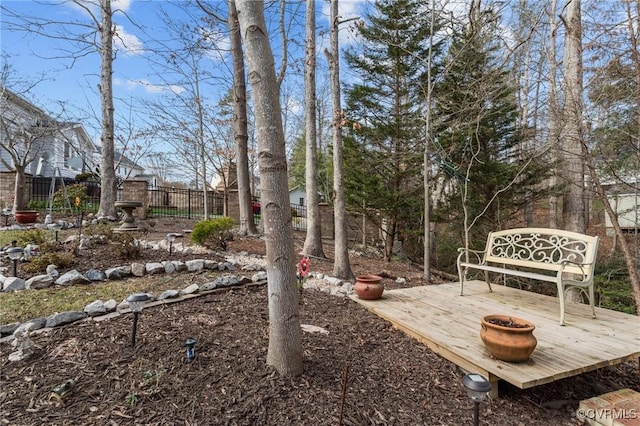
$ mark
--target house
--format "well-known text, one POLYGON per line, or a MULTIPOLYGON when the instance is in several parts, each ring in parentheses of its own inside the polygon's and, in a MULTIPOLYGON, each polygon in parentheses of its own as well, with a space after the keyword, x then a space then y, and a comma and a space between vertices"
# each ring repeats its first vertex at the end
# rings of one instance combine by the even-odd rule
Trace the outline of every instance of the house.
MULTIPOLYGON (((144 174, 144 168, 129 158, 119 151, 115 151, 114 153, 115 173, 118 180, 121 181, 126 179, 141 178, 144 174)), ((93 161, 97 168, 94 170, 99 170, 101 151, 101 147, 95 147, 95 152, 93 157, 93 161)), ((146 177, 144 180, 148 180, 146 177)))
MULTIPOLYGON (((290 202, 292 204, 300 206, 307 206, 307 200, 305 188, 298 186, 294 186, 296 187, 291 188, 289 192, 290 202)), ((323 193, 318 192, 318 195, 321 202, 323 201, 324 197, 323 193)))
POLYGON ((89 170, 93 151, 93 144, 81 123, 63 121, 49 114, 28 100, 5 87, 0 86, 0 205, 6 206, 12 204, 15 178, 16 165, 23 169, 25 176, 59 177, 73 179, 78 174, 89 170))

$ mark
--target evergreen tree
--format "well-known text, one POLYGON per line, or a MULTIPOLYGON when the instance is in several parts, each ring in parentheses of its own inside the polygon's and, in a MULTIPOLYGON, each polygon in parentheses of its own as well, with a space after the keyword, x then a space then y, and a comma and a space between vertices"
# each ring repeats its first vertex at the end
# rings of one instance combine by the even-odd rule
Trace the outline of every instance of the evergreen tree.
POLYGON ((502 66, 497 44, 491 40, 497 40, 494 15, 484 12, 476 15, 462 32, 454 37, 447 56, 446 65, 449 71, 435 88, 437 125, 435 132, 438 146, 437 159, 441 163, 442 178, 450 182, 447 200, 439 207, 439 218, 455 225, 455 229, 468 237, 468 231, 484 239, 489 231, 500 229, 506 220, 513 218, 515 213, 525 205, 525 198, 533 200, 543 195, 535 187, 549 174, 550 167, 535 153, 526 149, 522 144, 526 129, 518 128, 517 86, 508 69, 502 66))
POLYGON ((362 82, 352 85, 347 92, 346 132, 345 143, 345 183, 348 205, 351 209, 365 211, 385 232, 385 259, 390 260, 394 240, 402 231, 408 219, 421 216, 422 179, 420 175, 424 137, 424 102, 421 95, 426 76, 425 60, 429 46, 431 13, 424 1, 408 0, 383 0, 376 3, 372 14, 367 17, 367 24, 358 28, 364 41, 362 51, 348 50, 346 57, 350 67, 362 76, 362 82), (382 226, 383 218, 387 223, 382 226), (381 214, 373 215, 374 211, 381 214))

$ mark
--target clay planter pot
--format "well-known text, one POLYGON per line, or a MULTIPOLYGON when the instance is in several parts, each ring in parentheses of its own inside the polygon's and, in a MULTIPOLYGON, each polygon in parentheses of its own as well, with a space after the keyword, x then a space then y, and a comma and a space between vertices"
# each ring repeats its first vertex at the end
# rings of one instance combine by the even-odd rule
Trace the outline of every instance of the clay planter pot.
POLYGON ((361 275, 356 277, 356 281, 353 289, 357 293, 358 298, 366 300, 375 300, 380 298, 384 290, 384 286, 382 282, 382 277, 375 275, 361 275))
POLYGON ((535 326, 526 320, 511 316, 505 315, 489 315, 482 318, 480 336, 490 354, 497 359, 508 362, 526 362, 538 343, 533 333, 535 326))
POLYGON ((38 216, 38 212, 33 210, 17 210, 15 213, 15 218, 18 223, 23 224, 27 224, 36 222, 38 216))

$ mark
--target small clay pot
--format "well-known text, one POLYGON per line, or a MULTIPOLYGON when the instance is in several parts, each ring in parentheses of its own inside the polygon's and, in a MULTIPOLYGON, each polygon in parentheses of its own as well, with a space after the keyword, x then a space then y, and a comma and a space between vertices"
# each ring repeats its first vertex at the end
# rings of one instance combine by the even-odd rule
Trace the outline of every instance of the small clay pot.
POLYGON ((480 336, 490 354, 497 359, 508 362, 522 362, 527 361, 537 345, 537 339, 533 335, 534 325, 523 319, 506 315, 489 315, 482 318, 480 336))
POLYGON ((365 300, 375 300, 380 298, 384 290, 384 284, 380 281, 382 281, 382 277, 375 275, 361 275, 356 277, 356 281, 354 286, 354 290, 359 298, 365 300))

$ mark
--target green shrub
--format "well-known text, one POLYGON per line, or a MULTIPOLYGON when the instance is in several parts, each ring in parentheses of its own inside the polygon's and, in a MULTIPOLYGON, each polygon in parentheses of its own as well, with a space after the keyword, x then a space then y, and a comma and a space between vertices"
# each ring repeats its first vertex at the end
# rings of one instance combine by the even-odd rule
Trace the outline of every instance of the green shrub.
POLYGON ((60 268, 66 268, 72 266, 76 261, 74 254, 69 252, 59 251, 61 252, 44 252, 39 256, 31 258, 29 262, 21 266, 22 270, 31 273, 45 272, 48 265, 53 264, 60 268))
MULTIPOLYGON (((74 184, 66 187, 67 198, 70 206, 73 210, 77 210, 82 206, 89 202, 89 198, 87 194, 87 187, 81 184, 74 184)), ((59 190, 54 194, 53 201, 53 207, 57 209, 62 209, 66 207, 66 204, 63 190, 59 190)))
POLYGON ((232 236, 229 231, 233 228, 234 222, 232 218, 225 217, 200 221, 195 225, 191 235, 191 240, 196 243, 211 249, 215 249, 220 248, 224 250, 226 249, 226 241, 231 240, 232 236))
POLYGON ((17 238, 18 246, 24 247, 28 244, 33 244, 40 245, 44 244, 47 240, 47 236, 43 230, 34 228, 23 231, 17 238))

